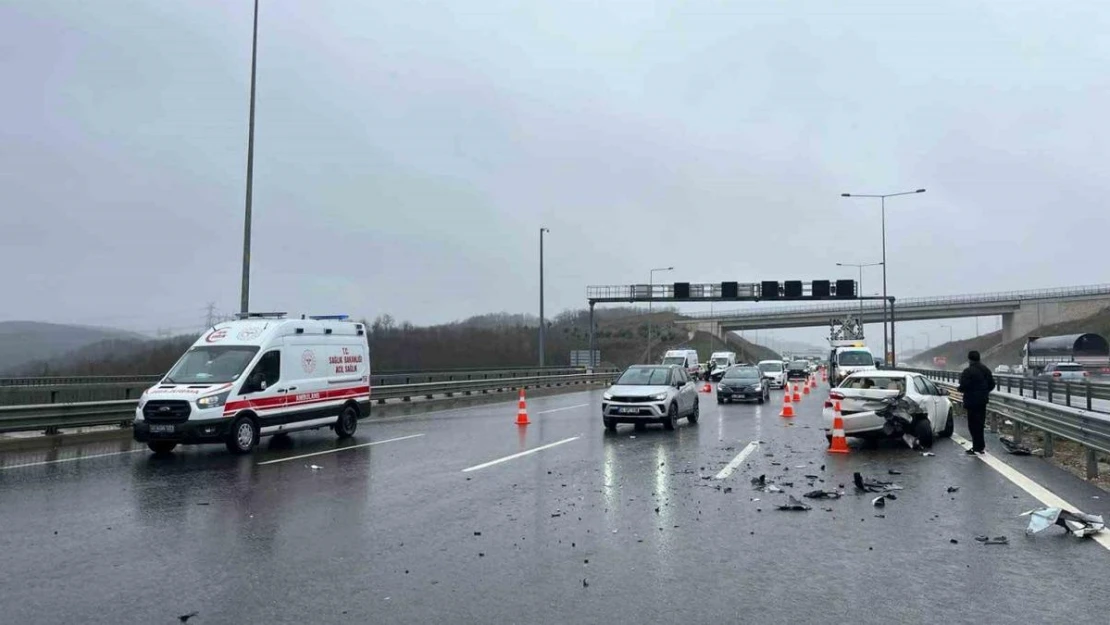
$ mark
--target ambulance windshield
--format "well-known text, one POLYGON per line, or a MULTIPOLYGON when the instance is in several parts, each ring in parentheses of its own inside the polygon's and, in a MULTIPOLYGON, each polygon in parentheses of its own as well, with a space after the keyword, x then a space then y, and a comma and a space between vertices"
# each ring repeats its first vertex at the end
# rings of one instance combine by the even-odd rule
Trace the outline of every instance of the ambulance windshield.
POLYGON ((181 384, 214 384, 230 382, 238 378, 259 350, 258 346, 204 346, 192 348, 181 358, 164 379, 162 383, 181 384))

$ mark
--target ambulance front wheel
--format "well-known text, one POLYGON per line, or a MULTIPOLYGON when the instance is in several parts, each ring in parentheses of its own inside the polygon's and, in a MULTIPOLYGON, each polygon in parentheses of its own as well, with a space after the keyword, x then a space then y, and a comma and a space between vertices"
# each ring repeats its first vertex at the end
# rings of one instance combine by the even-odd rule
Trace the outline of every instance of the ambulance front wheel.
POLYGON ((342 439, 349 438, 353 436, 357 428, 359 414, 357 408, 351 405, 347 405, 341 412, 334 428, 338 438, 342 439))
POLYGON ((245 416, 241 416, 234 422, 229 430, 226 445, 228 451, 234 454, 245 454, 250 453, 258 442, 259 434, 258 426, 253 419, 245 416))

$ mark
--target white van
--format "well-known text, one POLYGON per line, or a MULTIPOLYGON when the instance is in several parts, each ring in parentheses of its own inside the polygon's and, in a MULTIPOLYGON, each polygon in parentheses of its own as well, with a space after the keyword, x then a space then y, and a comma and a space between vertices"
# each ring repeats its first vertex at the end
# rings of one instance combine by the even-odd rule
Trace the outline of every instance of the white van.
POLYGON ((831 372, 830 384, 834 386, 839 385, 848 375, 860 371, 877 370, 876 362, 872 352, 865 346, 851 346, 849 347, 836 347, 833 351, 830 358, 831 372))
POLYGON ((262 436, 330 426, 341 439, 353 436, 359 419, 370 416, 370 364, 364 325, 348 321, 344 315, 289 318, 283 313, 247 313, 237 320, 213 326, 182 356, 160 382, 143 393, 137 406, 132 436, 158 454, 169 453, 179 444, 225 443, 230 453, 248 454, 262 436))
POLYGON ((779 360, 762 360, 757 365, 770 388, 785 388, 787 384, 786 362, 779 360))
POLYGON ((693 379, 700 379, 701 369, 701 363, 698 354, 696 350, 668 350, 665 354, 661 364, 666 365, 677 365, 685 368, 689 376, 693 379))
POLYGON ((714 381, 720 380, 724 373, 728 368, 737 364, 737 356, 735 352, 713 352, 710 357, 709 362, 714 365, 711 376, 714 381))

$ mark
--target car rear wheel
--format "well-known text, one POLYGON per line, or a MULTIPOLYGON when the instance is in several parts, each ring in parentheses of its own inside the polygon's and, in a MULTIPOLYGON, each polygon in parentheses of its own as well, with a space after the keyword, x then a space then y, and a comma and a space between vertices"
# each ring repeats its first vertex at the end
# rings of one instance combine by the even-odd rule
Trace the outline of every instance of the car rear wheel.
POLYGON ((677 405, 672 403, 669 409, 667 417, 663 421, 664 428, 667 430, 675 430, 678 422, 678 414, 677 405))
POLYGON ((617 424, 615 420, 607 417, 603 417, 603 424, 605 429, 610 432, 616 432, 617 424))
POLYGON ((940 437, 945 438, 949 438, 953 435, 954 429, 954 422, 952 414, 951 408, 949 408, 946 419, 945 425, 943 429, 939 434, 940 437))
POLYGON ((347 405, 340 414, 334 429, 338 438, 343 439, 349 438, 353 436, 357 428, 358 422, 358 410, 353 406, 347 405))
POLYGON ((164 455, 169 454, 176 448, 177 444, 176 442, 162 441, 151 441, 147 443, 149 449, 157 455, 164 455))
POLYGON ((924 448, 928 449, 932 447, 934 440, 932 426, 928 419, 922 418, 917 421, 914 425, 914 434, 917 439, 919 444, 924 448))
POLYGON ((699 402, 695 401, 693 409, 691 413, 688 417, 689 423, 693 424, 697 424, 700 416, 699 402))

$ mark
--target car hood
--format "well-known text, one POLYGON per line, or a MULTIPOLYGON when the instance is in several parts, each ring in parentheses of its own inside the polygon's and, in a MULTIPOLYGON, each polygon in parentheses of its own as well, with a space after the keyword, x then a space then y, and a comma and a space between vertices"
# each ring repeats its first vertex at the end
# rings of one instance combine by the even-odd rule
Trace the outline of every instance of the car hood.
POLYGON ((763 378, 753 380, 749 378, 745 379, 735 378, 730 379, 722 379, 720 383, 729 386, 743 387, 750 386, 754 386, 760 384, 763 378))
POLYGON ((671 387, 664 385, 614 385, 609 388, 608 392, 614 395, 638 396, 651 395, 668 391, 671 387))

